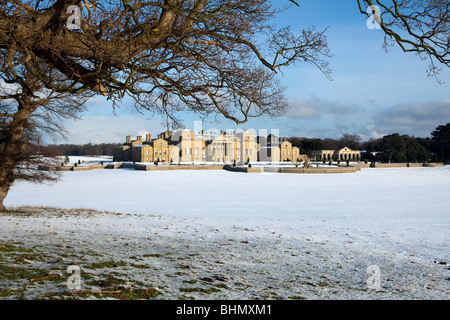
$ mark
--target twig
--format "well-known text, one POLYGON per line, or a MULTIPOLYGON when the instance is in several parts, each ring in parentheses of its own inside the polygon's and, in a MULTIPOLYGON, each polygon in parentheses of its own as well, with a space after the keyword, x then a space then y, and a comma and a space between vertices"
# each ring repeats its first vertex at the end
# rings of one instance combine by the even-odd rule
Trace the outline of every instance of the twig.
POLYGON ((37 281, 46 280, 50 278, 57 278, 61 276, 57 274, 50 274, 50 275, 38 278, 31 278, 30 281, 33 282, 37 281))
POLYGON ((39 297, 45 297, 57 295, 70 295, 87 293, 96 294, 108 294, 119 293, 123 291, 121 290, 110 291, 94 290, 80 290, 78 291, 72 291, 60 292, 48 293, 39 295, 39 297))

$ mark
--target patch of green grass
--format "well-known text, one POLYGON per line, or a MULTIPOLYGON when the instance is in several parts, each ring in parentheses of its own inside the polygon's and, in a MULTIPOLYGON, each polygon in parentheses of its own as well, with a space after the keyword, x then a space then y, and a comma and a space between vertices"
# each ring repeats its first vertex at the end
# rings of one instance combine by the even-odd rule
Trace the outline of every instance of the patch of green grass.
POLYGON ((292 296, 287 298, 290 298, 288 299, 295 300, 307 300, 307 298, 300 296, 292 296))
POLYGON ((10 288, 6 288, 8 289, 0 289, 0 297, 20 296, 24 295, 22 294, 24 293, 20 290, 14 290, 10 288))
POLYGON ((93 297, 100 299, 105 298, 110 298, 120 300, 147 300, 154 299, 163 293, 154 288, 123 288, 119 287, 101 291, 93 291, 85 290, 87 291, 64 292, 60 292, 52 294, 46 295, 50 299, 55 299, 58 297, 64 300, 76 300, 88 298, 93 297))
POLYGON ((115 268, 125 266, 129 265, 128 264, 127 262, 121 260, 117 261, 112 261, 99 262, 95 262, 89 265, 86 265, 85 268, 91 269, 110 268, 115 268))
POLYGON ((197 287, 195 288, 180 288, 180 292, 190 293, 194 292, 198 292, 206 294, 209 294, 215 292, 219 292, 222 290, 215 288, 203 288, 197 287))
POLYGON ((30 253, 35 252, 31 249, 29 249, 23 246, 16 246, 19 244, 24 244, 21 242, 13 242, 11 243, 0 243, 0 253, 10 252, 30 253))
POLYGON ((151 267, 150 266, 142 264, 135 264, 131 263, 130 265, 135 268, 143 269, 147 269, 151 267))
POLYGON ((198 282, 196 279, 191 279, 193 280, 183 280, 183 283, 194 284, 198 282))
POLYGON ((144 258, 151 257, 162 257, 162 255, 160 254, 154 253, 156 254, 144 254, 143 256, 144 258))
POLYGON ((0 265, 0 280, 22 280, 36 278, 44 277, 50 274, 48 270, 29 268, 20 267, 18 266, 0 265))
POLYGON ((103 288, 108 288, 117 286, 122 284, 126 284, 127 280, 122 279, 118 278, 111 274, 107 274, 105 279, 100 279, 92 280, 86 283, 86 284, 95 286, 103 288))

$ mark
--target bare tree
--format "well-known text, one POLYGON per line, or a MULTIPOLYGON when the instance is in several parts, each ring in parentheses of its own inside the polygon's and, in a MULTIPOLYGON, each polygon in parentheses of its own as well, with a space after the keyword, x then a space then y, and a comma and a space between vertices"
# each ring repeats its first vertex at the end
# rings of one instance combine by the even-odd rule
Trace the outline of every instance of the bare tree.
POLYGON ((40 165, 49 166, 60 166, 60 160, 46 150, 42 150, 40 144, 41 138, 45 135, 49 136, 64 135, 64 130, 61 124, 63 119, 76 117, 83 109, 84 102, 89 97, 85 94, 79 94, 76 98, 70 94, 61 94, 45 89, 40 81, 27 75, 27 70, 20 65, 14 67, 8 66, 7 57, 0 57, 1 73, 4 81, 0 104, 0 210, 4 210, 3 202, 13 182, 18 179, 32 182, 55 181, 59 176, 56 171, 43 171, 37 170, 40 165), (13 84, 7 87, 7 83, 13 84))
POLYGON ((338 143, 338 148, 342 148, 347 147, 354 150, 360 150, 361 148, 361 138, 360 136, 356 134, 346 133, 337 141, 338 143))
MULTIPOLYGON (((328 77, 330 72, 326 58, 330 57, 324 32, 308 28, 295 35, 288 28, 276 29, 268 23, 272 18, 288 7, 276 8, 267 0, 162 0, 154 1, 132 0, 42 0, 24 1, 0 1, 0 55, 1 63, 0 98, 3 102, 0 117, 1 124, 0 149, 0 209, 12 183, 18 178, 25 178, 17 170, 28 166, 33 157, 30 151, 30 137, 40 133, 62 132, 60 119, 77 116, 87 98, 95 94, 107 96, 116 108, 125 96, 133 97, 137 110, 148 110, 159 113, 176 124, 178 110, 190 110, 202 116, 216 114, 232 120, 237 124, 246 122, 249 118, 264 115, 279 116, 288 108, 283 89, 275 75, 281 68, 300 61, 314 64, 328 77)), ((30 180, 49 178, 41 174, 30 180)))
POLYGON ((426 0, 422 1, 414 0, 378 0, 374 1, 366 0, 357 0, 361 13, 366 15, 376 21, 385 34, 385 39, 384 46, 387 50, 390 46, 397 45, 405 52, 413 52, 417 54, 424 60, 429 61, 429 67, 428 72, 430 76, 434 76, 439 81, 437 77, 442 70, 442 66, 450 67, 450 1, 446 0, 426 0))
MULTIPOLYGON (((137 109, 159 113, 176 124, 178 110, 189 110, 202 116, 219 115, 239 124, 264 114, 275 117, 284 113, 288 105, 277 76, 280 69, 300 62, 312 64, 330 78, 330 71, 327 60, 330 56, 324 30, 317 31, 312 26, 294 34, 290 28, 277 28, 271 25, 271 19, 296 2, 285 0, 282 7, 277 9, 270 0, 49 0, 0 1, 0 98, 3 102, 0 118, 1 129, 0 144, 2 153, 0 165, 0 208, 12 182, 18 177, 14 172, 24 163, 21 157, 26 151, 29 136, 27 132, 51 133, 50 128, 61 130, 59 119, 78 115, 86 99, 95 94, 105 95, 117 107, 125 96, 133 98, 137 109)), ((381 18, 383 31, 406 51, 415 51, 429 56, 448 67, 448 2, 436 0, 418 1, 392 1, 393 5, 389 6, 376 1, 384 10, 381 18), (400 37, 406 31, 414 41, 400 37)), ((358 0, 361 9, 375 2, 358 0)))

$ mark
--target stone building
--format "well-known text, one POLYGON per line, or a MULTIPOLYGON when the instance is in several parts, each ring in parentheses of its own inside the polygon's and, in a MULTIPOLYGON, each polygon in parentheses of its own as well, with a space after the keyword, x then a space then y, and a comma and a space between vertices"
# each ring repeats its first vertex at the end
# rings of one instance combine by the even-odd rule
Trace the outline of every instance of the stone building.
POLYGON ((292 143, 288 141, 286 137, 280 138, 274 135, 269 135, 267 138, 263 137, 258 137, 259 149, 259 155, 258 157, 259 161, 284 162, 303 162, 307 160, 307 155, 301 154, 300 149, 292 145, 292 143))
POLYGON ((276 136, 258 137, 250 131, 211 132, 207 133, 203 131, 196 133, 187 129, 174 131, 167 131, 159 134, 157 138, 152 140, 152 134, 147 134, 144 141, 140 135, 135 140, 131 140, 131 136, 127 136, 124 144, 114 150, 114 161, 147 162, 180 163, 210 162, 233 163, 265 161, 276 162, 298 162, 305 161, 308 156, 300 154, 300 149, 294 146, 285 138, 280 139, 276 136))
POLYGON ((334 160, 335 158, 335 150, 315 150, 310 152, 310 159, 313 161, 327 161, 334 160))
POLYGON ((280 142, 280 161, 283 162, 302 162, 306 161, 307 156, 300 153, 300 149, 299 148, 292 145, 293 144, 286 139, 288 138, 283 138, 280 142))
POLYGON ((267 162, 280 162, 280 155, 279 138, 275 135, 271 134, 266 137, 259 136, 257 137, 258 149, 258 161, 267 162))
POLYGON ((336 152, 337 159, 341 161, 359 161, 361 158, 361 151, 359 150, 353 150, 347 147, 344 147, 336 152))
POLYGON ((315 150, 310 152, 310 159, 313 161, 328 161, 332 160, 347 161, 359 161, 361 158, 361 150, 353 150, 347 147, 343 148, 338 150, 315 150))
POLYGON ((157 139, 152 140, 151 134, 147 134, 145 141, 142 140, 142 136, 138 136, 137 139, 132 141, 130 136, 127 136, 125 144, 114 149, 114 161, 150 162, 179 162, 179 147, 166 137, 170 137, 170 132, 165 132, 167 133, 160 134, 157 139))
POLYGON ((149 162, 222 162, 226 163, 243 162, 249 161, 256 162, 258 151, 256 139, 253 133, 245 131, 228 133, 220 132, 219 134, 200 132, 196 134, 192 130, 185 129, 172 132, 169 131, 159 134, 157 139, 152 140, 151 134, 147 134, 145 141, 142 141, 142 137, 138 136, 136 140, 131 140, 131 136, 127 136, 126 141, 122 146, 115 148, 114 153, 114 161, 149 162))

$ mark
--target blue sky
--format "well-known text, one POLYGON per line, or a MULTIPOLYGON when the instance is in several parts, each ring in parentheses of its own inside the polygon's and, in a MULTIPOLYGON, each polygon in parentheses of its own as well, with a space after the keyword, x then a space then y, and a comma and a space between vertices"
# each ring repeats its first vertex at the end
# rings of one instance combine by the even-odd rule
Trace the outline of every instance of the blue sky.
MULTIPOLYGON (((427 75, 427 63, 414 54, 406 54, 394 46, 387 54, 382 47, 383 41, 383 31, 367 29, 366 17, 360 14, 356 0, 332 1, 299 0, 300 7, 292 7, 274 21, 279 26, 290 25, 293 33, 313 25, 319 30, 328 29, 326 33, 333 58, 329 59, 333 81, 328 80, 318 69, 310 65, 303 63, 283 69, 283 74, 279 75, 282 84, 287 87, 286 93, 291 109, 283 116, 277 119, 262 117, 254 119, 243 125, 237 126, 231 121, 224 119, 217 123, 205 121, 202 125, 203 129, 216 128, 222 130, 230 129, 279 130, 281 136, 337 139, 346 133, 358 134, 365 140, 393 133, 407 134, 418 137, 427 137, 438 125, 450 122, 450 69, 444 69, 440 75, 443 85, 427 75)), ((164 130, 161 119, 138 113, 130 105, 120 109, 113 114, 111 104, 101 97, 95 97, 87 104, 88 108, 81 120, 65 122, 68 130, 67 141, 57 141, 61 143, 84 143, 123 142, 126 135, 136 136, 148 133, 156 134, 164 130)), ((200 120, 184 112, 181 116, 187 129, 194 129, 194 121, 200 120)))

